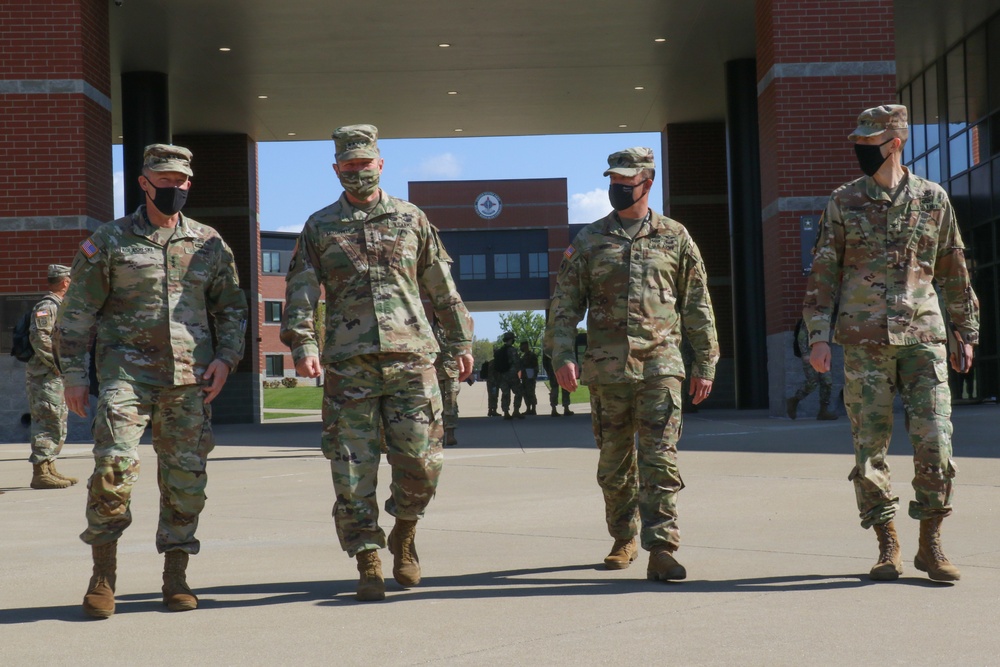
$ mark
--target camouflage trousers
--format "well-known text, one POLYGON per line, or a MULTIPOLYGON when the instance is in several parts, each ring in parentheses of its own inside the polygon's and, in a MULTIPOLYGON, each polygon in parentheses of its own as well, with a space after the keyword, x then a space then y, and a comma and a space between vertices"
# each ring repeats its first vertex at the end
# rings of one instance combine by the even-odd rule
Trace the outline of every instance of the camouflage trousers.
POLYGON ((536 386, 537 382, 536 378, 522 378, 522 386, 523 402, 527 409, 534 409, 537 405, 536 386))
POLYGON ((812 366, 809 359, 808 349, 801 360, 805 379, 803 385, 798 389, 794 395, 795 399, 800 400, 804 399, 819 387, 819 398, 821 406, 828 406, 831 400, 832 382, 830 373, 819 373, 812 366))
POLYGON ((26 388, 31 418, 31 452, 29 460, 33 465, 55 459, 61 451, 66 439, 68 411, 64 395, 63 378, 53 373, 47 373, 43 375, 27 375, 26 380, 26 388))
POLYGON ((551 408, 556 408, 558 404, 560 390, 562 393, 562 404, 564 408, 568 408, 570 404, 570 393, 564 389, 561 388, 553 376, 548 382, 549 386, 549 400, 551 408))
POLYGON ((200 385, 162 387, 118 380, 102 383, 93 426, 95 469, 89 481, 86 513, 88 528, 80 537, 84 542, 94 545, 108 544, 118 539, 131 522, 130 500, 140 469, 138 446, 146 426, 151 424, 153 448, 157 457, 157 481, 160 493, 160 507, 156 543, 158 552, 178 550, 197 555, 201 545, 195 537, 199 516, 206 502, 207 458, 215 443, 210 425, 211 407, 204 403, 204 391, 200 385))
POLYGON ((893 426, 893 399, 896 392, 900 394, 905 410, 905 422, 913 450, 915 500, 909 504, 909 516, 919 520, 950 515, 955 469, 952 459, 951 401, 946 362, 946 347, 942 344, 916 344, 904 346, 878 345, 844 346, 845 380, 845 405, 851 421, 856 463, 848 478, 854 483, 862 526, 866 528, 892 519, 898 508, 899 498, 893 495, 890 484, 890 472, 886 457, 893 426))
POLYGON ((511 394, 513 394, 514 400, 514 410, 519 412, 522 402, 522 387, 520 379, 517 375, 516 371, 512 371, 499 375, 497 379, 497 385, 501 397, 500 401, 502 410, 506 413, 510 411, 511 403, 511 394))
POLYGON ((386 547, 385 535, 378 523, 379 513, 376 496, 377 475, 380 461, 379 432, 384 431, 391 471, 390 495, 385 504, 386 513, 408 521, 419 519, 435 493, 443 461, 442 403, 434 366, 423 356, 399 354, 359 355, 325 367, 322 450, 330 462, 336 500, 332 512, 341 546, 351 557, 364 550, 386 547))
POLYGON ((435 362, 436 373, 442 400, 443 411, 442 413, 444 429, 457 429, 459 415, 458 404, 458 396, 460 388, 458 362, 453 360, 435 362))
POLYGON ((607 527, 614 539, 630 539, 639 533, 642 547, 648 550, 655 546, 669 544, 676 548, 680 542, 677 520, 676 495, 684 486, 677 466, 677 444, 682 430, 680 377, 661 376, 634 383, 590 385, 594 433, 599 452, 597 479, 604 495, 607 527))

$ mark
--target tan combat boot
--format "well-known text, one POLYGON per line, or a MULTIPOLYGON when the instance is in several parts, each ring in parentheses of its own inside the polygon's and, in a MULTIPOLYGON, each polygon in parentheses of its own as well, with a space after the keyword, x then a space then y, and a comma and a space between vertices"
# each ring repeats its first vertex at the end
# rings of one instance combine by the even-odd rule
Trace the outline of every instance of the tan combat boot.
POLYGON ((660 545, 655 547, 651 550, 647 570, 647 579, 651 581, 657 581, 682 580, 686 578, 686 569, 671 555, 675 548, 665 545, 660 545))
POLYGON ((74 485, 78 483, 78 479, 61 473, 57 470, 55 464, 55 460, 51 460, 49 463, 49 470, 50 474, 60 479, 68 481, 70 485, 74 485))
POLYGON ((92 545, 93 571, 83 602, 83 610, 86 615, 96 618, 107 618, 113 615, 115 610, 116 561, 117 541, 102 545, 92 545))
POLYGON ((800 401, 801 400, 794 396, 786 400, 786 408, 787 416, 794 421, 797 417, 797 408, 800 401))
POLYGON ((893 521, 891 520, 883 524, 872 526, 877 536, 879 545, 879 555, 877 563, 870 569, 870 579, 877 581, 889 581, 896 580, 903 572, 901 564, 900 546, 893 521))
POLYGON ((616 539, 610 553, 604 560, 605 569, 619 570, 628 568, 632 562, 637 558, 638 552, 637 540, 634 537, 630 539, 616 539))
POLYGON ((415 537, 416 521, 397 518, 395 525, 388 538, 388 548, 394 557, 393 568, 393 575, 396 582, 405 587, 415 586, 419 584, 421 579, 421 573, 418 556, 415 547, 415 537))
POLYGON ((165 559, 162 590, 163 598, 163 603, 170 611, 184 611, 197 609, 198 599, 188 586, 186 582, 186 570, 189 560, 189 554, 183 551, 173 550, 164 553, 165 559))
POLYGON ((52 472, 52 466, 50 461, 44 461, 38 464, 33 464, 33 475, 29 486, 34 489, 56 489, 67 488, 73 484, 67 479, 57 476, 52 472))
POLYGON ((951 564, 943 552, 940 540, 940 527, 943 520, 942 517, 920 520, 919 548, 914 560, 914 565, 918 570, 927 572, 930 579, 937 581, 960 581, 960 572, 957 567, 951 564))
POLYGON ((816 419, 821 421, 830 420, 837 420, 839 416, 830 411, 828 404, 822 404, 818 413, 816 419))
POLYGON ((385 584, 382 572, 382 565, 377 550, 372 549, 360 552, 356 555, 357 565, 360 576, 355 598, 360 601, 374 601, 385 600, 385 584))

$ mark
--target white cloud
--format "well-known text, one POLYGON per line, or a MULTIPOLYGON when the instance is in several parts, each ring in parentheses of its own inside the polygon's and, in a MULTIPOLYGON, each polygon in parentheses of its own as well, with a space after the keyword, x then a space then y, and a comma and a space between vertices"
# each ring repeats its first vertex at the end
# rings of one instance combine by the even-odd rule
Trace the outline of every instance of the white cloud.
POLYGON ((124 216, 124 201, 125 197, 124 190, 124 171, 117 171, 113 173, 113 198, 114 216, 116 219, 124 216))
POLYGON ((568 203, 570 223, 590 223, 607 215, 612 209, 608 197, 607 189, 599 188, 588 192, 571 195, 568 203))
POLYGON ((300 223, 298 224, 282 226, 278 227, 275 231, 284 232, 293 232, 297 233, 301 232, 304 226, 304 223, 300 223))
POLYGON ((456 179, 461 175, 462 167, 459 159, 451 152, 430 157, 422 161, 417 168, 417 174, 418 178, 426 180, 449 179, 451 180, 456 179))

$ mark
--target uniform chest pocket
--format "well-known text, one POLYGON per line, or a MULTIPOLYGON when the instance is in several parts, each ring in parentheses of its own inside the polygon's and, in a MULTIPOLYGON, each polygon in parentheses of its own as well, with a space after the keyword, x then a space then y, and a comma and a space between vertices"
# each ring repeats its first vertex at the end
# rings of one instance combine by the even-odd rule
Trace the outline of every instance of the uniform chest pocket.
POLYGON ((368 263, 361 250, 363 241, 360 232, 330 234, 325 240, 326 247, 323 251, 321 261, 325 273, 345 277, 368 272, 368 263))
POLYGON ((910 212, 908 219, 908 229, 904 233, 908 234, 907 251, 915 252, 918 257, 933 262, 937 252, 939 229, 940 210, 921 205, 910 212))
POLYGON ((415 265, 418 253, 418 236, 415 228, 408 226, 401 226, 390 229, 389 244, 391 248, 388 254, 390 265, 394 270, 415 265))

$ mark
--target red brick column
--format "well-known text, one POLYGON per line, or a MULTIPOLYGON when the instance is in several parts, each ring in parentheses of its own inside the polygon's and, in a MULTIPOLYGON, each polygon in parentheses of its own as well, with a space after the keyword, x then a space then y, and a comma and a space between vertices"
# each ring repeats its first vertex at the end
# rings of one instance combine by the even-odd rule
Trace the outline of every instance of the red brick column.
MULTIPOLYGON (((47 290, 46 269, 49 263, 69 264, 89 230, 113 217, 108 3, 104 0, 40 0, 33 2, 2 0, 0 6, 0 180, 5 190, 0 200, 0 401, 0 438, 27 439, 27 430, 19 425, 21 414, 27 411, 23 380, 24 365, 9 358, 10 331, 17 317, 47 290)), ((81 420, 71 419, 70 438, 87 436, 81 420)))
POLYGON ((803 215, 819 215, 834 188, 861 175, 848 138, 859 112, 866 108, 896 101, 894 3, 890 0, 828 2, 789 0, 756 0, 757 59, 761 181, 770 405, 772 414, 784 414, 784 399, 801 379, 801 362, 791 354, 791 334, 799 317, 806 280, 802 272, 800 231, 803 215))
POLYGON ((718 330, 721 356, 711 402, 712 407, 731 407, 735 405, 731 261, 729 237, 729 215, 725 124, 721 122, 669 124, 662 134, 662 154, 657 162, 659 169, 657 176, 663 187, 665 213, 685 226, 694 238, 705 261, 718 330))
POLYGON ((173 143, 189 148, 192 152, 193 186, 184 212, 191 217, 216 229, 234 252, 241 285, 246 293, 249 306, 245 354, 237 370, 230 378, 225 389, 213 404, 213 420, 219 423, 256 422, 260 421, 262 362, 260 347, 263 312, 259 297, 260 265, 258 154, 256 142, 244 134, 227 135, 173 135, 173 143))

